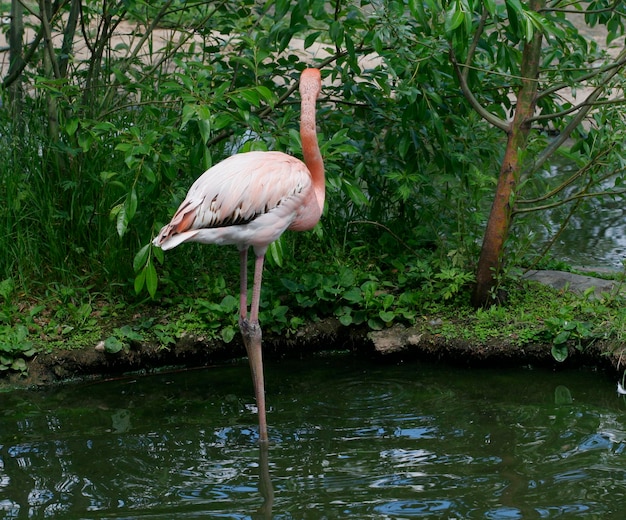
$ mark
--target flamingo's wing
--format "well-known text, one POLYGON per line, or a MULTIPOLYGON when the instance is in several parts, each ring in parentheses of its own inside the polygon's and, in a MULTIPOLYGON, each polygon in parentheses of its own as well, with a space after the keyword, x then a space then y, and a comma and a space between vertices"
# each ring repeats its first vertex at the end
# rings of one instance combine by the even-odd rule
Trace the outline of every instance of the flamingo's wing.
POLYGON ((307 191, 311 184, 310 174, 302 161, 281 152, 248 152, 230 157, 206 171, 191 187, 186 197, 169 224, 162 229, 155 242, 158 246, 167 241, 170 248, 185 240, 176 241, 176 235, 202 229, 223 227, 246 224, 278 207, 287 199, 298 196, 307 191))

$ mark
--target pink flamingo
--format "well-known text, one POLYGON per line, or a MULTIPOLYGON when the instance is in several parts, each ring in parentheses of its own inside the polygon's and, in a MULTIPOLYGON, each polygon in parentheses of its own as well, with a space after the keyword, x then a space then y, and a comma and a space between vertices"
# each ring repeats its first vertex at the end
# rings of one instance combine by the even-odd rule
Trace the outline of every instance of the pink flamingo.
POLYGON ((319 69, 309 68, 302 72, 300 80, 301 108, 300 130, 304 162, 281 152, 251 152, 234 155, 212 167, 196 180, 169 224, 163 227, 152 243, 166 251, 184 242, 194 242, 223 245, 229 244, 236 245, 240 251, 240 307, 239 324, 251 368, 259 420, 259 439, 262 444, 268 442, 262 355, 261 332, 258 316, 264 258, 267 249, 285 230, 303 231, 312 229, 320 219, 325 202, 325 179, 323 162, 317 139, 315 111, 316 101, 321 89, 321 77, 319 69), (250 246, 256 255, 250 310, 248 315, 247 302, 247 255, 250 246))

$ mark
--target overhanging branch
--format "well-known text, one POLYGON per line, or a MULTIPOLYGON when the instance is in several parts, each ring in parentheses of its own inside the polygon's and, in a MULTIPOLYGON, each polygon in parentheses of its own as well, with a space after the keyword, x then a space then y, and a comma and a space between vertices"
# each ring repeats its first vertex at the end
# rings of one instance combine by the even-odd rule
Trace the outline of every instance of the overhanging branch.
POLYGON ((561 206, 571 202, 588 198, 621 195, 626 194, 626 189, 622 189, 618 190, 597 192, 590 192, 578 193, 565 199, 553 202, 553 203, 521 209, 517 208, 513 211, 513 214, 527 213, 537 211, 541 211, 561 206))
POLYGON ((617 73, 621 71, 624 64, 626 64, 626 46, 618 56, 615 62, 623 65, 611 69, 605 73, 599 84, 584 101, 581 105, 580 109, 568 124, 564 130, 539 154, 535 162, 526 174, 527 175, 537 171, 553 153, 561 147, 571 135, 573 131, 577 128, 595 105, 599 97, 605 90, 607 84, 617 73))
POLYGON ((464 96, 476 112, 489 123, 505 132, 509 131, 510 127, 509 123, 499 118, 482 106, 472 93, 466 80, 466 75, 463 74, 452 50, 451 49, 449 55, 460 85, 460 86, 464 96))
MULTIPOLYGON (((612 151, 616 145, 615 143, 604 150, 569 177, 558 186, 551 190, 543 196, 532 199, 521 199, 516 201, 516 205, 523 204, 535 204, 549 199, 555 196, 588 172, 593 166, 599 163, 602 158, 606 156, 612 151)), ((617 173, 616 172, 612 172, 609 177, 617 173)), ((524 210, 518 210, 521 212, 524 210)))
POLYGON ((539 115, 529 119, 530 124, 531 123, 535 122, 548 121, 559 118, 574 112, 588 105, 591 107, 596 106, 626 104, 626 97, 612 99, 596 101, 592 103, 585 101, 568 109, 556 113, 539 115))

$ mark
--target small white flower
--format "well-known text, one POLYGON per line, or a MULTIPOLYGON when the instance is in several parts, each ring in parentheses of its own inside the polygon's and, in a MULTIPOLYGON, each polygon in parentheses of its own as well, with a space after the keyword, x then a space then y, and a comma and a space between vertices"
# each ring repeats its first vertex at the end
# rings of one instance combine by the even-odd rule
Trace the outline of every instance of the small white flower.
POLYGON ((626 390, 619 381, 617 384, 617 391, 618 395, 626 395, 626 390))

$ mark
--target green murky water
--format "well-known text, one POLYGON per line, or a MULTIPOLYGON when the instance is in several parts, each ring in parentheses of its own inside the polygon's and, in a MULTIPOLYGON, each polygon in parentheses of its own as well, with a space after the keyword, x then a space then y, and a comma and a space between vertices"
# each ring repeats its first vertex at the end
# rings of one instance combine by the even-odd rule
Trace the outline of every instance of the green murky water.
POLYGON ((256 419, 247 364, 96 383, 70 385, 46 391, 18 391, 1 395, 0 438, 0 518, 119 519, 261 518, 360 519, 445 518, 515 519, 520 518, 623 518, 626 502, 626 400, 616 395, 615 384, 604 375, 586 371, 551 372, 530 370, 466 370, 423 364, 382 365, 340 356, 268 364, 267 377, 271 445, 265 461, 256 442, 256 419))

